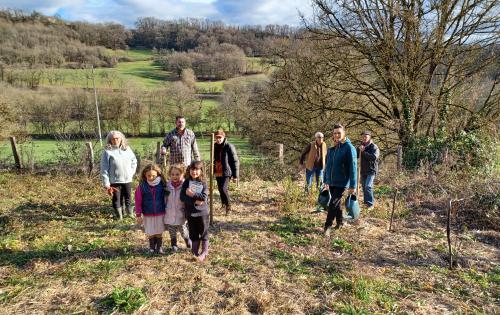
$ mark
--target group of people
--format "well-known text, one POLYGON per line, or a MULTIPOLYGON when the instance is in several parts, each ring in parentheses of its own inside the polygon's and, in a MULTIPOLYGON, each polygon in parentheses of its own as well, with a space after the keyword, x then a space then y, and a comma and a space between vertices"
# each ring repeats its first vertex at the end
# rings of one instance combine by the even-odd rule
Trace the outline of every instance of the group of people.
POLYGON ((348 194, 355 194, 357 182, 357 162, 359 156, 360 166, 360 178, 363 191, 363 201, 367 209, 372 209, 374 205, 374 197, 373 192, 374 180, 378 170, 378 162, 380 151, 378 147, 372 140, 370 131, 365 131, 361 134, 362 140, 360 145, 356 148, 354 146, 346 135, 346 131, 343 125, 338 124, 334 126, 333 135, 333 146, 327 149, 323 133, 319 132, 315 133, 315 140, 308 144, 302 152, 299 162, 302 168, 306 168, 306 181, 305 188, 306 192, 311 190, 313 177, 315 176, 317 188, 321 190, 329 190, 331 198, 328 207, 327 217, 324 226, 324 233, 328 236, 331 232, 334 220, 336 220, 335 230, 343 227, 343 215, 341 207, 341 200, 344 193, 347 189, 348 194))
MULTIPOLYGON (((139 183, 135 190, 135 215, 138 224, 142 226, 148 238, 150 253, 163 253, 163 232, 168 229, 172 252, 178 251, 177 236, 178 231, 184 240, 186 245, 202 263, 208 255, 209 242, 208 227, 209 223, 208 194, 204 165, 201 159, 194 132, 186 128, 186 119, 179 115, 176 119, 176 127, 165 136, 160 152, 164 157, 170 150, 168 171, 165 175, 160 166, 154 163, 146 164, 141 172, 139 183)), ((107 192, 112 198, 112 205, 117 218, 122 219, 124 215, 135 216, 131 203, 131 193, 132 179, 137 167, 137 160, 124 135, 118 131, 110 131, 107 136, 105 149, 101 159, 101 178, 107 192)), ((227 215, 231 212, 231 206, 228 188, 229 182, 239 177, 239 160, 234 146, 227 141, 223 130, 219 130, 215 133, 214 158, 210 163, 214 163, 214 171, 222 204, 227 215)))
MULTIPOLYGON (((137 160, 124 135, 118 131, 112 131, 108 133, 104 152, 101 161, 101 175, 104 187, 112 199, 112 205, 117 218, 122 219, 124 215, 135 216, 138 224, 142 225, 148 238, 150 251, 154 253, 163 253, 163 233, 166 229, 169 233, 172 252, 178 251, 177 234, 180 233, 186 245, 202 263, 208 255, 209 241, 208 229, 209 223, 208 198, 204 164, 201 160, 194 132, 186 127, 186 119, 179 115, 176 119, 176 128, 166 134, 160 152, 164 157, 170 150, 168 171, 165 175, 158 164, 149 163, 142 169, 139 183, 135 190, 135 212, 131 204, 132 179, 137 167, 137 160)), ((325 235, 330 235, 334 220, 336 220, 335 230, 343 227, 343 215, 341 207, 341 199, 347 189, 348 194, 355 194, 357 181, 358 156, 360 163, 360 178, 363 191, 363 201, 368 210, 374 207, 373 185, 378 168, 379 149, 372 139, 369 131, 362 132, 362 142, 356 149, 347 136, 344 126, 336 124, 333 131, 333 146, 328 149, 322 132, 316 132, 314 141, 307 145, 300 158, 300 165, 306 169, 306 193, 311 190, 313 178, 315 176, 317 189, 329 191, 330 199, 324 230, 325 235)), ((222 205, 227 216, 231 211, 231 205, 228 188, 231 180, 235 181, 239 176, 239 160, 234 146, 228 142, 224 130, 218 130, 215 135, 213 167, 222 205)))

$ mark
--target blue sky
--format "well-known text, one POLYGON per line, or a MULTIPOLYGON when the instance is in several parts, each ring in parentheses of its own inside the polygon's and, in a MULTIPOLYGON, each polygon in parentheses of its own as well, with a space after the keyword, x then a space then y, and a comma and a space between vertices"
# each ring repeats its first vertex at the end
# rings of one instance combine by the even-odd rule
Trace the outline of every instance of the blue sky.
POLYGON ((296 26, 300 25, 299 11, 308 16, 312 12, 310 0, 100 0, 47 0, 43 1, 37 0, 0 0, 0 8, 21 9, 30 12, 35 10, 47 15, 59 14, 63 19, 73 21, 77 20, 95 23, 102 22, 118 22, 129 27, 133 26, 138 17, 155 17, 161 19, 176 19, 189 17, 198 18, 207 18, 211 20, 220 20, 228 24, 246 25, 285 24, 296 26))

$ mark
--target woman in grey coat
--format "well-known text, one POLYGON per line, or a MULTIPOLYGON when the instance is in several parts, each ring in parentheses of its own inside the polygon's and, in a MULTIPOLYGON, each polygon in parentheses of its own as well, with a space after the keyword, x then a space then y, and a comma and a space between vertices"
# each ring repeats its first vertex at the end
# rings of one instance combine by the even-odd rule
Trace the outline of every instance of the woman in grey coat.
POLYGON ((131 205, 131 182, 137 166, 137 160, 131 148, 129 147, 124 135, 119 131, 110 131, 107 136, 106 141, 106 146, 101 159, 100 168, 102 182, 107 192, 112 198, 112 205, 116 216, 121 220, 123 217, 123 208, 126 215, 133 217, 131 205), (122 198, 124 202, 122 205, 122 198))

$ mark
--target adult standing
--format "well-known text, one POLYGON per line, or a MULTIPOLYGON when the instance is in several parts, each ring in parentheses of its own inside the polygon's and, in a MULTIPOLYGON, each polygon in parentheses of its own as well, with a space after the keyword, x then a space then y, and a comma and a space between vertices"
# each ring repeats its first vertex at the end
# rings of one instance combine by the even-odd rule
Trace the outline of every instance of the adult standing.
POLYGON ((331 200, 328 208, 328 212, 324 228, 325 236, 329 236, 334 219, 336 219, 336 224, 335 229, 340 229, 343 225, 343 215, 341 207, 341 201, 343 193, 347 189, 349 194, 355 194, 355 190, 357 178, 357 157, 355 148, 346 136, 345 128, 339 124, 335 124, 333 134, 334 146, 328 149, 326 160, 324 179, 324 190, 330 190, 331 200))
POLYGON ((306 172, 306 180, 305 191, 307 192, 311 190, 313 175, 316 179, 316 187, 319 188, 323 181, 323 172, 325 164, 327 151, 327 147, 324 141, 324 135, 320 132, 316 132, 315 137, 315 141, 310 142, 303 151, 299 162, 302 168, 305 166, 306 172))
POLYGON ((380 151, 377 145, 373 142, 370 131, 365 131, 361 134, 362 138, 362 142, 358 149, 359 149, 360 159, 361 164, 360 169, 361 184, 363 191, 363 201, 367 209, 373 209, 374 203, 374 197, 373 193, 374 181, 376 175, 378 171, 378 162, 380 151))
POLYGON ((128 145, 126 138, 120 131, 110 131, 106 138, 106 146, 101 158, 100 167, 101 178, 104 186, 107 192, 112 198, 112 204, 116 217, 121 220, 123 217, 123 209, 125 209, 125 214, 132 217, 131 198, 131 183, 137 167, 137 160, 134 153, 128 145), (121 203, 123 198, 124 204, 121 203))
POLYGON ((196 136, 192 130, 186 128, 186 119, 182 116, 176 116, 176 127, 165 136, 161 150, 162 155, 166 154, 168 148, 170 148, 170 154, 169 163, 170 165, 179 164, 185 165, 186 167, 190 165, 192 161, 200 161, 200 156, 196 140, 196 136))
POLYGON ((214 156, 214 171, 222 205, 225 209, 227 216, 231 210, 231 207, 228 188, 230 180, 236 181, 239 176, 239 160, 234 145, 233 145, 227 141, 226 136, 223 130, 219 130, 215 133, 214 156))

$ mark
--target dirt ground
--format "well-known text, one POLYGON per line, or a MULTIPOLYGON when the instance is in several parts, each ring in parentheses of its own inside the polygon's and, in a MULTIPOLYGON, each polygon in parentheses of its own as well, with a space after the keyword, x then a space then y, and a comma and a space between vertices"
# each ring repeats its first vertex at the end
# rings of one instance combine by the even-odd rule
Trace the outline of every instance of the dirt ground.
MULTIPOLYGON (((146 238, 131 218, 120 222, 111 218, 110 203, 95 179, 47 175, 18 175, 0 172, 0 314, 75 314, 120 313, 102 302, 117 288, 133 287, 142 290, 147 300, 135 310, 136 314, 463 314, 500 314, 500 273, 498 243, 500 236, 497 231, 463 230, 453 234, 453 244, 457 251, 455 269, 448 270, 445 210, 399 203, 392 232, 387 231, 392 200, 390 195, 380 195, 376 208, 370 212, 362 211, 362 223, 334 231, 328 239, 321 234, 326 213, 314 213, 314 203, 299 204, 294 211, 289 209, 290 185, 256 180, 231 187, 233 211, 226 217, 220 209, 218 198, 214 198, 215 211, 214 224, 210 230, 210 250, 207 262, 199 263, 181 241, 179 253, 168 251, 168 236, 165 232, 166 255, 151 255, 146 251, 146 238)), ((294 183, 296 191, 301 191, 301 183, 294 183)))

